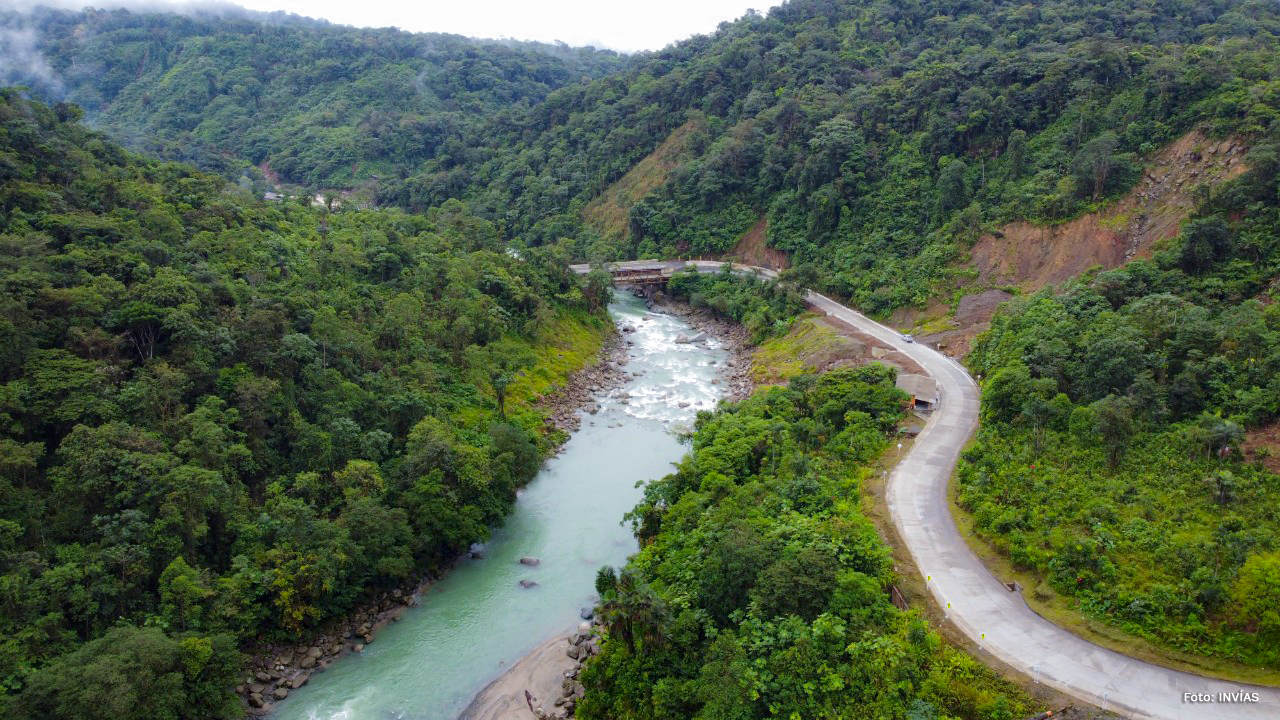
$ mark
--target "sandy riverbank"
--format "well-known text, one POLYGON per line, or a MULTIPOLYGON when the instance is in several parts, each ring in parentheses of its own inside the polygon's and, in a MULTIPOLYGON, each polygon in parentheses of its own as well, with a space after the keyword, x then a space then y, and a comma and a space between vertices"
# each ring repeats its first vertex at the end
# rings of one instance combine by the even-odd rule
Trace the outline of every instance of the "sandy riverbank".
POLYGON ((563 696, 565 679, 575 675, 580 662, 569 656, 571 632, 567 631, 545 641, 482 690, 460 716, 457 720, 529 720, 539 717, 530 707, 543 710, 544 717, 564 717, 563 712, 554 702, 563 696), (532 703, 525 697, 526 690, 532 698, 532 703))

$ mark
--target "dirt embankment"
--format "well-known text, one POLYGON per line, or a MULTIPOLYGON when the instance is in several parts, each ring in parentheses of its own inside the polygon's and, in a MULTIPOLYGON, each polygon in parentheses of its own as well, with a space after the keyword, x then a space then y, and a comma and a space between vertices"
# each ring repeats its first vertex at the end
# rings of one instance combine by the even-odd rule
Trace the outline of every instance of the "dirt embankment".
POLYGON ((1071 279, 1093 267, 1114 268, 1136 257, 1149 257, 1157 242, 1177 235, 1181 225, 1196 206, 1195 189, 1204 183, 1221 183, 1244 172, 1244 145, 1237 139, 1213 140, 1194 130, 1161 150, 1145 168, 1141 182, 1125 196, 1100 212, 1087 214, 1060 225, 1042 226, 1020 221, 1004 226, 998 233, 982 236, 971 252, 970 265, 979 272, 978 286, 1015 285, 1029 292, 1071 279))
POLYGON ((809 371, 823 372, 844 367, 855 367, 872 362, 879 362, 896 367, 903 373, 923 374, 922 368, 910 358, 862 331, 837 319, 818 313, 810 313, 797 319, 785 336, 768 340, 760 345, 750 359, 750 377, 755 386, 786 384, 793 376, 809 371))
POLYGON ((1198 130, 1190 132, 1161 150, 1149 161, 1136 188, 1103 209, 1057 225, 1038 225, 1023 221, 1006 224, 996 232, 982 236, 971 250, 968 266, 977 272, 977 277, 962 284, 973 294, 963 297, 953 311, 941 300, 936 300, 925 309, 900 309, 890 319, 890 324, 904 331, 914 331, 919 339, 957 357, 969 353, 974 339, 987 328, 999 305, 1014 297, 1002 287, 1029 293, 1068 281, 1096 267, 1110 270, 1135 258, 1149 257, 1160 242, 1175 236, 1196 205, 1196 189, 1202 185, 1221 183, 1243 173, 1246 148, 1239 139, 1211 140, 1198 130))
POLYGON ((762 214, 757 221, 739 240, 735 247, 722 258, 725 260, 780 271, 789 267, 789 259, 785 252, 767 246, 767 218, 762 214))

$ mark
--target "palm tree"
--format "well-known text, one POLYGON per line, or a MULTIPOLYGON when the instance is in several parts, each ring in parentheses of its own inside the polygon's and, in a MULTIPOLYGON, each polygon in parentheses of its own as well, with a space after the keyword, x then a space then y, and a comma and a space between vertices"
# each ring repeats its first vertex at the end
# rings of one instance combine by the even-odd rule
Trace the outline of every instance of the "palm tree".
POLYGON ((597 575, 597 591, 601 590, 600 611, 601 620, 608 632, 620 639, 629 647, 638 652, 646 645, 660 646, 665 640, 664 625, 666 618, 666 611, 661 599, 646 585, 637 579, 634 573, 627 569, 615 574, 612 568, 601 568, 597 575))

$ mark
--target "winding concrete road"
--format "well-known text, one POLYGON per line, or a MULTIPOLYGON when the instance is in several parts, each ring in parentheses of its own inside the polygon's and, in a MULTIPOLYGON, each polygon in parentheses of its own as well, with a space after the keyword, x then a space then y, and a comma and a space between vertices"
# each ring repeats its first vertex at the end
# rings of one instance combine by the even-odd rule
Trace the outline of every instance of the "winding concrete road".
MULTIPOLYGON (((970 375, 954 360, 920 344, 906 342, 897 332, 821 295, 808 292, 809 304, 888 344, 918 362, 940 387, 941 403, 909 451, 892 472, 886 490, 891 517, 940 608, 945 608, 949 619, 981 648, 1037 681, 1103 708, 1132 717, 1160 720, 1280 720, 1280 688, 1253 686, 1211 679, 1147 663, 1092 644, 1042 618, 1028 607, 1019 593, 1009 591, 980 561, 959 533, 949 511, 947 486, 960 453, 978 425, 979 391, 970 375)), ((674 269, 688 264, 702 271, 718 271, 723 263, 706 261, 674 262, 641 261, 613 264, 620 269, 663 265, 674 269)), ((773 271, 734 264, 734 272, 774 277, 773 271)), ((574 270, 584 274, 590 267, 579 265, 574 270)))

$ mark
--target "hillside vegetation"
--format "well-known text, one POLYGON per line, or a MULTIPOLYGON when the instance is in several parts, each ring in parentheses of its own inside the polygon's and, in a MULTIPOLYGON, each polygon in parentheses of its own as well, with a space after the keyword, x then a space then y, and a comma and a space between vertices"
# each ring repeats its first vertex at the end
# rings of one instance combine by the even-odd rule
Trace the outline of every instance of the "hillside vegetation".
MULTIPOLYGON (((765 214, 768 219, 768 243, 791 254, 803 281, 875 313, 922 302, 952 279, 951 269, 986 230, 1014 220, 1059 223, 1122 194, 1139 181, 1142 160, 1197 126, 1216 139, 1231 131, 1251 140, 1271 132, 1277 11, 1268 3, 1179 1, 1041 2, 1031 4, 796 0, 645 57, 617 74, 553 92, 514 129, 496 129, 492 157, 466 170, 473 177, 464 196, 511 235, 531 244, 575 236, 582 257, 702 255, 725 252, 765 214), (690 155, 629 210, 627 230, 579 222, 582 210, 613 199, 612 184, 675 136, 690 155)), ((427 169, 384 198, 410 206, 437 203, 445 174, 427 169)))
POLYGON ((788 386, 763 389, 748 400, 699 415, 689 454, 672 475, 646 486, 644 501, 630 516, 642 549, 623 569, 603 568, 596 582, 608 635, 600 654, 581 674, 588 693, 577 708, 577 717, 615 720, 649 718, 1013 718, 1029 716, 1032 702, 977 661, 945 644, 920 616, 894 607, 887 592, 894 575, 890 553, 860 509, 860 485, 872 472, 866 464, 886 448, 908 398, 894 386, 894 371, 880 364, 794 377, 788 386))
MULTIPOLYGON (((344 28, 277 18, 40 11, 23 18, 58 85, 35 77, 35 92, 74 99, 115 136, 238 181, 134 157, 75 124, 76 106, 41 107, 5 93, 3 180, 6 334, 0 353, 5 448, 5 611, 0 680, 44 712, 63 653, 97 637, 105 654, 129 644, 103 634, 123 618, 166 647, 236 628, 271 638, 339 612, 365 589, 433 565, 504 512, 539 443, 517 369, 554 338, 590 336, 603 273, 585 298, 563 261, 639 257, 787 252, 787 286, 680 276, 671 291, 750 328, 753 339, 782 349, 800 303, 789 287, 814 287, 871 313, 987 310, 1012 297, 967 359, 983 384, 983 429, 960 467, 958 500, 982 537, 1037 582, 1029 592, 1203 662, 1258 670, 1280 662, 1280 482, 1262 457, 1241 455, 1246 433, 1280 421, 1280 200, 1275 179, 1280 168, 1280 7, 1262 0, 908 0, 792 0, 661 50, 624 59, 606 53, 344 28), (290 201, 266 208, 252 199, 253 164, 301 187, 356 187, 392 211, 331 214, 290 201)), ((921 628, 872 597, 890 577, 855 508, 843 502, 887 427, 834 401, 830 416, 805 380, 702 421, 691 456, 635 513, 645 549, 624 575, 654 615, 612 631, 582 710, 603 718, 855 714, 854 696, 890 717, 1007 716, 1018 705, 1000 693, 957 699, 946 690, 979 677, 921 628), (736 464, 706 472, 725 428, 750 418, 752 431, 728 443, 736 464), (694 586, 699 573, 725 572, 733 595, 694 586), (784 590, 817 600, 790 613, 778 600, 784 590), (786 695, 776 678, 803 678, 804 697, 786 695), (892 710, 881 678, 906 688, 892 710)))
POLYGON ((1267 142, 1249 154, 1250 171, 1213 189, 1179 238, 1149 259, 1080 279, 1058 294, 1043 292, 1014 301, 978 341, 968 361, 983 376, 983 429, 961 466, 959 504, 973 512, 977 528, 1016 564, 1046 578, 1045 594, 1059 593, 1075 599, 1080 609, 1138 635, 1180 650, 1271 668, 1280 658, 1280 622, 1272 609, 1280 600, 1274 577, 1280 562, 1280 477, 1241 453, 1246 427, 1266 426, 1280 416, 1280 306, 1274 305, 1274 279, 1280 272, 1280 207, 1276 193, 1277 146, 1267 142))
POLYGON ((77 12, 37 9, 28 16, 0 12, 0 24, 33 34, 45 67, 7 66, 3 82, 28 84, 50 97, 80 104, 93 124, 134 147, 167 159, 191 162, 233 178, 264 179, 249 166, 261 166, 269 178, 311 189, 367 188, 371 196, 381 178, 394 183, 428 165, 446 172, 476 162, 475 150, 490 124, 505 125, 559 87, 602 74, 624 62, 616 53, 527 42, 480 41, 453 35, 350 28, 292 16, 227 10, 181 14, 89 9, 77 12))
POLYGON ((529 251, 522 261, 505 252, 494 226, 452 203, 415 217, 396 211, 330 213, 297 203, 264 204, 216 176, 132 155, 78 124, 74 106, 45 107, 4 89, 0 99, 0 574, 0 715, 19 718, 234 718, 243 712, 231 686, 241 679, 239 648, 248 641, 295 639, 371 595, 438 571, 507 514, 519 487, 538 470, 546 445, 532 400, 589 358, 609 328, 554 248, 529 251), (552 374, 536 363, 556 353, 552 374))

